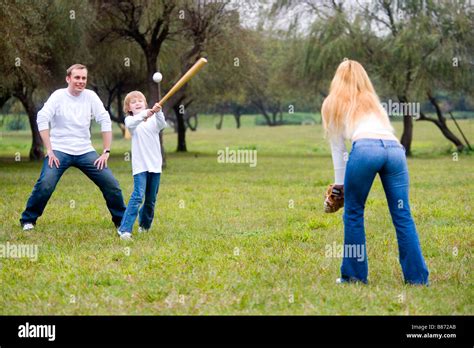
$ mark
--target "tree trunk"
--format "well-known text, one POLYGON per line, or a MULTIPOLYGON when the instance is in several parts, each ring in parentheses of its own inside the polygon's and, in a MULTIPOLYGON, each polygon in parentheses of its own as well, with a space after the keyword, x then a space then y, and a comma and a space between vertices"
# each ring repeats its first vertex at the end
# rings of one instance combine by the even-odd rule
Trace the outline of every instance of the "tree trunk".
POLYGON ((420 112, 420 120, 423 120, 432 122, 439 128, 443 135, 455 145, 458 151, 462 151, 465 147, 463 143, 455 136, 447 126, 446 119, 443 115, 440 107, 435 98, 428 91, 428 97, 430 101, 433 105, 435 107, 438 119, 434 119, 425 115, 425 114, 420 112))
POLYGON ((237 112, 233 112, 235 113, 233 114, 236 122, 236 127, 238 130, 241 126, 241 115, 239 111, 235 111, 237 112))
POLYGON ((277 112, 272 112, 272 121, 273 125, 276 125, 277 123, 277 118, 276 120, 277 116, 277 112))
POLYGON ((254 104, 260 111, 266 121, 268 126, 273 126, 272 121, 266 110, 265 106, 261 100, 252 100, 252 104, 254 104))
MULTIPOLYGON (((160 96, 160 92, 158 86, 158 84, 153 81, 153 75, 156 71, 156 65, 158 56, 158 52, 153 54, 146 54, 148 52, 145 52, 147 62, 147 70, 148 74, 147 78, 148 84, 148 95, 149 93, 148 103, 150 108, 155 103, 159 101, 160 96)), ((166 169, 166 160, 163 137, 163 131, 161 131, 159 137, 161 150, 162 160, 162 167, 166 169)))
POLYGON ((26 88, 26 92, 19 94, 14 93, 14 96, 18 98, 22 104, 28 116, 30 127, 32 134, 32 143, 29 154, 29 159, 33 161, 38 161, 44 159, 44 149, 42 140, 38 130, 37 121, 37 109, 32 99, 32 91, 27 90, 26 88))
MULTIPOLYGON (((403 131, 400 142, 405 147, 406 151, 406 156, 411 156, 411 145, 413 137, 413 122, 412 115, 403 115, 403 131)), ((398 98, 400 103, 406 103, 408 99, 404 96, 402 96, 398 98)))
POLYGON ((222 112, 220 115, 219 121, 216 125, 216 129, 219 130, 222 128, 223 121, 224 117, 224 115, 222 112))
POLYGON ((117 88, 117 116, 121 123, 124 123, 125 115, 124 116, 123 106, 122 101, 123 103, 122 94, 122 84, 120 83, 117 88))
POLYGON ((45 156, 44 155, 44 149, 42 140, 38 130, 36 119, 37 115, 35 111, 27 110, 31 130, 32 134, 32 143, 29 154, 29 159, 34 161, 38 161, 42 160, 45 156))
POLYGON ((186 133, 185 123, 184 119, 184 115, 180 113, 179 103, 178 103, 173 107, 176 117, 177 121, 178 137, 177 152, 187 152, 186 141, 185 137, 186 133))
POLYGON ((455 145, 458 151, 462 151, 463 150, 465 146, 461 142, 449 129, 446 124, 440 121, 427 116, 424 113, 420 112, 420 116, 419 120, 422 121, 429 121, 433 123, 439 128, 443 135, 455 145))
POLYGON ((118 124, 122 132, 122 136, 126 138, 126 135, 130 136, 129 132, 128 134, 124 123, 124 121, 125 117, 123 109, 122 100, 122 92, 121 85, 119 85, 117 89, 117 117, 119 121, 118 124))
POLYGON ((400 142, 405 147, 406 151, 406 156, 411 156, 411 146, 413 135, 413 121, 411 117, 412 116, 404 116, 403 121, 403 131, 400 142))
POLYGON ((188 128, 192 131, 196 131, 198 126, 198 116, 196 112, 192 113, 190 113, 186 112, 186 117, 185 119, 187 128, 188 128), (196 120, 195 121, 194 124, 192 123, 192 119, 196 120))
POLYGON ((148 101, 150 105, 152 105, 156 102, 157 102, 159 97, 158 88, 158 84, 153 81, 153 75, 156 71, 156 66, 157 56, 152 55, 154 56, 147 55, 147 71, 148 77, 147 75, 148 89, 148 101))
POLYGON ((268 126, 273 126, 271 118, 270 118, 266 112, 262 112, 262 114, 264 117, 266 121, 268 126))

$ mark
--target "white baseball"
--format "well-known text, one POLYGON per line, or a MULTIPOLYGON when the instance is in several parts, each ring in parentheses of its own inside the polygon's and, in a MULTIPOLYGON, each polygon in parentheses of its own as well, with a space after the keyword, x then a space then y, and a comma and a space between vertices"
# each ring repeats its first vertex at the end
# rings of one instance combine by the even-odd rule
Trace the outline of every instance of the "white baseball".
POLYGON ((162 79, 162 74, 159 72, 155 72, 157 73, 154 73, 153 77, 153 81, 156 83, 159 83, 162 79))

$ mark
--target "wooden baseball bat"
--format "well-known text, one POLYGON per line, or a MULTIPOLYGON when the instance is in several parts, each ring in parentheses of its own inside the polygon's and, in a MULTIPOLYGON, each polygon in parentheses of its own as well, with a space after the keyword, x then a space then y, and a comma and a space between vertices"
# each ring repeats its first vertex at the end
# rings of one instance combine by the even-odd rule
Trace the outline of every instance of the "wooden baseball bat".
POLYGON ((172 96, 185 84, 206 64, 207 64, 207 59, 203 58, 200 58, 175 84, 158 103, 161 106, 172 96))

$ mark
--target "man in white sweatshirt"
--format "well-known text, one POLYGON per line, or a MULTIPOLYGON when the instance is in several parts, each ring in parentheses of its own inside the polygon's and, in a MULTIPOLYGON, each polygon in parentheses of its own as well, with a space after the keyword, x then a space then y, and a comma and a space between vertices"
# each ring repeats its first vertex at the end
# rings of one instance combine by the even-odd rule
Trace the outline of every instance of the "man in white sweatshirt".
POLYGON ((80 64, 75 64, 67 69, 66 81, 69 87, 55 90, 38 113, 37 118, 38 129, 47 153, 40 175, 28 200, 26 208, 21 217, 20 222, 24 230, 30 230, 34 228, 36 221, 42 214, 50 197, 63 173, 71 166, 78 168, 92 180, 101 190, 116 227, 120 225, 122 217, 126 208, 123 199, 122 193, 118 183, 111 171, 107 166, 112 138, 110 115, 105 109, 103 104, 95 92, 85 88, 87 83, 87 68, 80 64), (92 146, 90 135, 90 127, 92 118, 101 125, 101 129, 103 141, 103 153, 99 156, 92 146))

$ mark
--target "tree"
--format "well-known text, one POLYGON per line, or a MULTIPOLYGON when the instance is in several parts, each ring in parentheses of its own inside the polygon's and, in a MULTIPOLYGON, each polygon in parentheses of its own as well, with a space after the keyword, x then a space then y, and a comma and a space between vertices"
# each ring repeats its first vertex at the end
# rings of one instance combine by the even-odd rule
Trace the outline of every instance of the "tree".
POLYGON ((290 56, 291 50, 288 49, 288 39, 279 37, 270 31, 254 31, 247 34, 248 40, 247 42, 249 66, 247 71, 245 71, 244 80, 245 91, 248 102, 254 106, 264 118, 268 126, 276 126, 282 124, 282 114, 284 109, 289 108, 291 101, 297 93, 293 93, 295 90, 292 67, 293 67, 290 56))
MULTIPOLYGON (((235 16, 235 12, 227 11, 225 2, 214 3, 166 0, 162 2, 137 1, 125 2, 118 0, 102 1, 100 8, 105 17, 100 28, 101 40, 110 40, 125 39, 133 41, 140 47, 145 58, 149 100, 159 100, 158 85, 152 81, 152 74, 159 69, 160 54, 168 42, 172 42, 173 47, 167 48, 175 53, 173 65, 179 64, 178 71, 180 75, 184 74, 194 63, 199 57, 207 55, 208 44, 219 36, 227 26, 231 17, 235 16)), ((178 144, 177 151, 186 151, 185 133, 186 129, 186 119, 190 118, 186 111, 193 101, 192 97, 186 93, 188 86, 185 86, 172 97, 164 106, 164 114, 169 115, 171 110, 174 111, 178 136, 178 144)), ((168 81, 170 87, 172 81, 168 81)))
MULTIPOLYGON (((465 51, 467 47, 472 47, 472 14, 467 10, 467 3, 422 2, 411 0, 393 2, 384 0, 346 4, 340 0, 329 3, 307 0, 304 4, 316 14, 309 36, 307 67, 311 74, 326 79, 326 71, 333 73, 343 57, 359 60, 365 66, 376 83, 378 91, 388 96, 395 95, 400 103, 407 103, 427 97, 437 111, 438 119, 433 119, 420 112, 420 120, 427 120, 436 124, 447 138, 455 144, 458 149, 462 149, 463 145, 447 127, 445 118, 441 114, 432 90, 433 86, 440 86, 439 81, 443 81, 444 88, 450 88, 450 93, 455 93, 460 86, 453 74, 451 63, 452 57, 460 57, 464 64, 462 69, 458 69, 459 76, 464 78, 463 87, 472 86, 472 74, 467 73, 472 55, 465 51), (448 48, 448 56, 444 48, 448 48)), ((413 133, 413 115, 405 114, 403 118, 403 130, 401 141, 410 156, 413 133)), ((276 10, 295 2, 277 1, 276 10)))
MULTIPOLYGON (((212 58, 216 52, 216 48, 224 39, 228 39, 232 30, 239 27, 238 15, 237 11, 227 8, 228 4, 224 2, 209 3, 191 2, 186 2, 183 7, 182 17, 183 21, 181 45, 177 45, 174 49, 180 51, 180 71, 182 76, 201 56, 209 58, 210 64, 214 64, 212 58)), ((199 93, 191 94, 188 83, 176 93, 170 100, 169 105, 174 111, 177 124, 178 142, 177 151, 187 151, 186 140, 186 125, 185 120, 190 118, 189 115, 196 115, 189 112, 189 106, 198 98, 202 97, 199 93)))
MULTIPOLYGON (((100 41, 124 39, 132 41, 137 44, 142 51, 146 65, 146 71, 148 91, 148 101, 159 100, 159 93, 157 84, 152 79, 154 72, 158 71, 158 58, 163 44, 168 38, 174 34, 171 30, 176 1, 166 0, 159 2, 153 2, 138 0, 126 2, 119 0, 100 1, 99 7, 101 16, 101 24, 99 28, 100 41)), ((162 133, 160 133, 160 139, 163 164, 165 167, 166 161, 162 133)))
POLYGON ((241 116, 248 102, 245 88, 253 63, 251 40, 252 32, 240 26, 239 15, 235 10, 226 21, 224 26, 220 27, 220 34, 208 41, 206 52, 209 62, 205 69, 193 79, 193 83, 189 85, 188 92, 193 98, 192 108, 220 114, 220 121, 216 126, 219 130, 225 113, 232 113, 236 122, 236 127, 240 129, 241 116))
POLYGON ((105 107, 109 113, 112 121, 117 123, 121 130, 123 135, 125 135, 125 128, 124 121, 126 116, 123 111, 123 101, 127 92, 134 90, 140 90, 147 80, 146 76, 142 73, 144 69, 144 60, 142 55, 136 50, 136 46, 129 41, 97 42, 93 36, 90 41, 90 45, 95 47, 90 51, 94 61, 90 65, 90 69, 92 73, 89 83, 97 94, 102 97, 105 107), (107 56, 107 60, 102 58, 107 56))
POLYGON ((424 113, 420 113, 419 120, 432 122, 439 128, 443 135, 455 145, 458 151, 462 151, 465 147, 458 137, 448 128, 444 113, 436 95, 436 91, 448 91, 453 96, 457 94, 474 95, 474 77, 471 71, 474 64, 474 14, 469 11, 469 5, 465 2, 456 2, 451 4, 443 3, 430 5, 424 12, 424 16, 420 20, 424 25, 417 31, 424 30, 424 35, 430 35, 437 44, 432 50, 425 54, 426 58, 421 66, 419 75, 420 85, 419 90, 423 92, 435 109, 436 118, 430 117, 424 113))
MULTIPOLYGON (((2 23, 0 27, 0 34, 3 38, 0 42, 0 48, 3 52, 0 58, 0 67, 2 76, 1 87, 1 102, 15 96, 22 104, 28 117, 32 134, 32 144, 29 155, 30 160, 39 160, 44 157, 42 141, 39 134, 36 122, 36 118, 40 103, 46 91, 56 82, 55 76, 60 70, 64 79, 64 65, 73 55, 76 57, 87 56, 87 50, 77 49, 81 44, 85 29, 84 23, 81 18, 76 19, 74 14, 74 23, 71 24, 73 12, 58 1, 54 1, 47 4, 32 2, 12 2, 5 0, 0 1, 0 19, 2 23)), ((86 11, 80 2, 73 2, 68 5, 80 11, 86 11)))
MULTIPOLYGON (((409 0, 392 3, 382 0, 363 8, 369 21, 374 21, 389 31, 390 35, 384 38, 384 44, 372 55, 376 69, 385 81, 389 83, 401 103, 408 103, 414 100, 428 98, 437 111, 437 119, 429 117, 424 113, 420 111, 419 120, 431 121, 439 128, 443 135, 455 145, 459 151, 465 147, 448 127, 432 91, 434 86, 440 86, 439 80, 454 93, 460 85, 456 81, 455 73, 460 73, 469 78, 467 61, 469 57, 463 48, 467 48, 469 37, 472 37, 472 15, 470 20, 471 26, 466 26, 468 19, 467 5, 462 3, 422 2, 409 0), (463 66, 454 71, 451 60, 456 56, 464 61, 463 66)), ((403 115, 404 128, 401 141, 410 155, 413 132, 413 115, 403 115)))

